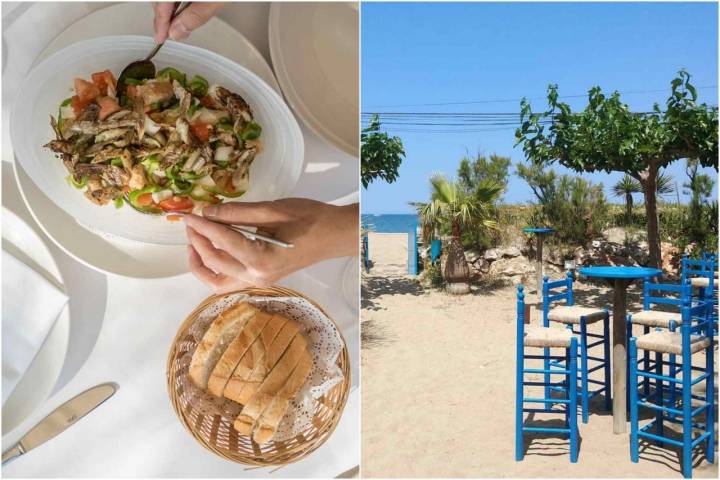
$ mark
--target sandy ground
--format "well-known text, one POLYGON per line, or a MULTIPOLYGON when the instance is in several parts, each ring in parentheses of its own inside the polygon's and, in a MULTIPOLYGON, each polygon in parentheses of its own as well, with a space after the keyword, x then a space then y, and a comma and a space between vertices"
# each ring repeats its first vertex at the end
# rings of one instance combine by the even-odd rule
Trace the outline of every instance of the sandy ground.
MULTIPOLYGON (((423 290, 416 280, 405 275, 406 238, 404 234, 370 234, 370 257, 376 264, 363 281, 362 318, 363 335, 362 370, 362 477, 648 477, 681 478, 679 451, 647 445, 640 451, 640 463, 632 464, 629 457, 629 434, 612 434, 612 416, 603 410, 603 397, 593 399, 589 424, 579 423, 581 440, 578 464, 569 463, 568 441, 558 437, 532 438, 523 462, 514 461, 515 323, 515 288, 506 286, 474 287, 471 295, 453 297, 441 292, 423 290)), ((576 282, 576 303, 582 305, 612 305, 610 289, 576 282)), ((718 478, 718 466, 708 464, 701 450, 695 456, 694 477, 718 478)), ((629 287, 629 302, 637 308, 641 293, 638 287, 629 287)), ((533 310, 531 323, 541 322, 539 311, 533 310)))

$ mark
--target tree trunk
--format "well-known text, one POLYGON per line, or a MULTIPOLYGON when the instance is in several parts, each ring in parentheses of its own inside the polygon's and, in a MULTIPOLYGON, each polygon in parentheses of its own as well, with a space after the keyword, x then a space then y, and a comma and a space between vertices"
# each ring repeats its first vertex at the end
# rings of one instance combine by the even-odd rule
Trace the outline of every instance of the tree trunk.
POLYGON ((633 198, 631 193, 626 193, 626 222, 628 225, 631 223, 633 204, 633 198))
POLYGON ((448 256, 445 268, 445 279, 447 283, 446 290, 452 294, 468 294, 470 290, 468 282, 469 276, 469 268, 465 257, 460 238, 461 231, 458 222, 453 221, 452 228, 452 238, 448 250, 448 256))
POLYGON ((656 162, 650 161, 647 169, 640 174, 640 181, 643 189, 647 222, 647 237, 649 248, 649 258, 648 262, 650 267, 661 268, 662 264, 660 240, 659 223, 657 207, 657 180, 659 168, 656 162))

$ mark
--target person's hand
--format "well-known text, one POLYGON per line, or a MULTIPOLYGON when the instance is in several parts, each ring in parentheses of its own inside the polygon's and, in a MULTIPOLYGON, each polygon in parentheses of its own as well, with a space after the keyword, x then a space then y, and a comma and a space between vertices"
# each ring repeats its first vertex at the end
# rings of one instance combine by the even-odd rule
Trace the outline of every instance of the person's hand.
POLYGON ((155 42, 159 44, 165 41, 168 37, 173 40, 179 40, 187 38, 192 31, 203 25, 223 6, 223 2, 196 2, 189 6, 178 16, 171 23, 170 20, 175 7, 175 2, 153 2, 152 4, 155 14, 154 26, 155 34, 155 42))
POLYGON ((190 245, 188 245, 190 271, 219 294, 248 286, 267 286, 297 270, 326 259, 344 256, 354 256, 358 254, 359 239, 358 220, 358 204, 339 207, 308 199, 292 198, 268 202, 248 203, 236 202, 207 207, 203 211, 203 216, 184 215, 190 245), (257 226, 260 231, 280 240, 294 244, 294 248, 284 248, 258 240, 253 241, 217 222, 230 223, 243 226, 257 226))

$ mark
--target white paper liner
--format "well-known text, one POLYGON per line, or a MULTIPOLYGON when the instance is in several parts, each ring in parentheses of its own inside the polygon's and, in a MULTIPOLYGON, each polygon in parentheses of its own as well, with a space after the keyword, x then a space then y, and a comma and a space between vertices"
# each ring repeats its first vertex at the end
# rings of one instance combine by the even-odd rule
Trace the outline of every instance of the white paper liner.
MULTIPOLYGON (((313 366, 304 385, 292 401, 273 438, 276 441, 283 441, 294 437, 311 426, 317 400, 330 391, 332 387, 343 381, 343 373, 336 363, 343 346, 342 338, 333 322, 309 301, 298 297, 275 297, 249 296, 245 294, 230 294, 220 298, 200 312, 187 332, 199 342, 212 321, 223 311, 241 301, 246 301, 267 312, 280 314, 300 324, 300 331, 308 341, 308 349, 313 359, 313 366)), ((196 407, 201 411, 211 414, 220 414, 232 424, 232 420, 241 410, 238 404, 226 399, 218 399, 194 386, 189 379, 182 379, 183 386, 194 393, 196 407)))

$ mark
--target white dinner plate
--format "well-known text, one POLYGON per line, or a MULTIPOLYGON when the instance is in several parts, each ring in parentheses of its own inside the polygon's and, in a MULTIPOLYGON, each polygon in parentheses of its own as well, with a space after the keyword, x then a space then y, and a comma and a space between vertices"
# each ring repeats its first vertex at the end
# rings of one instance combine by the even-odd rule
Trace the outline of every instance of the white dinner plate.
MULTIPOLYGON (((64 363, 68 345, 70 324, 69 309, 66 305, 50 330, 45 340, 25 373, 2 408, 2 432, 3 438, 14 429, 49 397, 57 381, 64 363)), ((64 290, 62 276, 49 250, 35 231, 14 213, 4 207, 2 207, 2 240, 4 248, 27 264, 31 264, 34 268, 60 289, 64 290)))
MULTIPOLYGON (((43 145, 55 136, 47 117, 56 111, 60 102, 70 95, 74 77, 89 78, 92 72, 105 68, 118 73, 130 62, 147 54, 155 44, 151 37, 123 35, 99 37, 75 43, 55 53, 38 64, 26 77, 13 103, 10 131, 15 157, 32 180, 53 202, 90 229, 134 241, 165 245, 181 245, 187 242, 182 222, 169 222, 162 216, 144 215, 130 208, 114 209, 112 205, 97 206, 65 181, 67 170, 61 161, 43 145)), ((249 174, 249 189, 238 201, 271 200, 284 197, 293 191, 303 169, 304 142, 300 129, 292 113, 280 96, 260 78, 242 66, 211 51, 181 43, 168 41, 153 59, 158 68, 172 66, 190 75, 203 75, 209 83, 222 85, 242 96, 252 108, 255 120, 262 126, 262 152, 252 164, 249 174)))
POLYGON ((345 2, 275 2, 270 6, 269 27, 269 43, 273 66, 284 95, 295 112, 313 132, 341 150, 353 156, 358 157, 359 131, 359 111, 358 4, 345 2))
MULTIPOLYGON (((139 278, 159 278, 179 275, 187 272, 186 249, 181 246, 165 246, 145 244, 95 234, 84 228, 47 198, 30 179, 16 161, 14 171, 18 187, 29 210, 42 229, 55 244, 69 255, 83 264, 100 272, 139 278)), ((75 22, 54 39, 38 57, 36 64, 62 48, 82 40, 106 35, 122 33, 152 35, 152 21, 140 22, 136 20, 149 14, 150 7, 144 3, 129 2, 113 5, 96 11, 75 22)), ((244 36, 221 20, 214 17, 203 27, 193 32, 187 43, 214 51, 246 67, 258 75, 276 91, 280 91, 271 69, 262 56, 244 36)))

